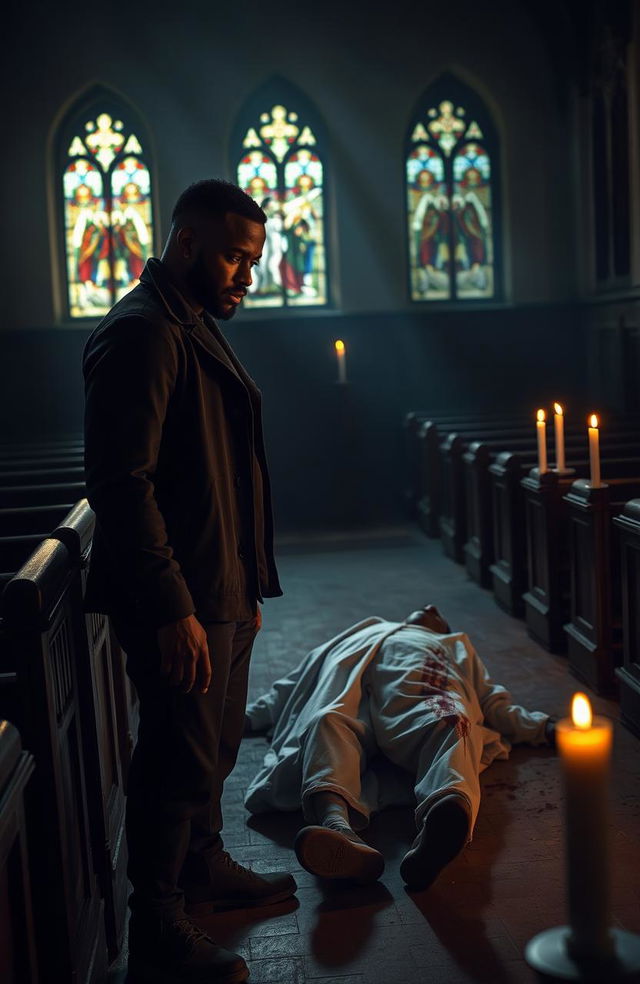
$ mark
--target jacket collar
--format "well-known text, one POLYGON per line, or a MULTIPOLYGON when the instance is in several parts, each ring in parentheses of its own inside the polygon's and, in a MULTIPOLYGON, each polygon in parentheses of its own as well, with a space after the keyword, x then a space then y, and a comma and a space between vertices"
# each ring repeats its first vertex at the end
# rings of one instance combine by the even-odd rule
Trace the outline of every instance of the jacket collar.
POLYGON ((147 261, 140 277, 140 282, 154 290, 159 296, 171 319, 183 327, 195 326, 197 319, 195 313, 173 283, 162 261, 151 256, 147 261))
POLYGON ((255 383, 238 360, 215 320, 208 312, 204 311, 201 317, 196 314, 171 280, 165 266, 160 259, 151 257, 147 261, 140 277, 141 283, 155 291, 158 295, 172 320, 178 324, 189 334, 214 358, 234 376, 238 377, 248 390, 253 402, 261 398, 255 383), (213 339, 222 348, 233 369, 221 358, 213 339))

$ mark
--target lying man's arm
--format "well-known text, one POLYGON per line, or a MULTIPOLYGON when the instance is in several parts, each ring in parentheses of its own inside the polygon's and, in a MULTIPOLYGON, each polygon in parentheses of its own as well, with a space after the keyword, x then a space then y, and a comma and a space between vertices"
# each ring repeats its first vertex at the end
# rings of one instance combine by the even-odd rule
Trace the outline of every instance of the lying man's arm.
POLYGON ((486 724, 502 735, 513 744, 522 743, 537 745, 548 743, 553 744, 552 728, 547 727, 551 721, 549 715, 543 712, 527 710, 514 702, 511 694, 501 685, 493 683, 487 669, 471 645, 468 641, 469 657, 474 662, 473 677, 475 687, 486 724))

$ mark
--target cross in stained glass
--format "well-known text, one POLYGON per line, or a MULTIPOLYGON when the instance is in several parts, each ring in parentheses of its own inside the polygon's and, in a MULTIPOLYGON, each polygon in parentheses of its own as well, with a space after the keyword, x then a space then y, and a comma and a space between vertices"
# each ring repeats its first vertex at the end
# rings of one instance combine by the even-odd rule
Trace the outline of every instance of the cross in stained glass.
POLYGON ((260 119, 265 123, 260 129, 260 134, 265 143, 270 147, 278 161, 282 161, 289 147, 295 140, 299 132, 299 128, 294 121, 298 118, 296 113, 288 113, 284 106, 276 105, 271 109, 271 120, 266 112, 260 119))
POLYGON ((428 114, 432 121, 428 125, 429 131, 436 140, 446 155, 449 156, 458 139, 465 130, 465 123, 459 117, 464 114, 464 110, 459 107, 454 115, 454 105, 449 101, 445 100, 439 104, 440 116, 435 108, 430 109, 428 114))
POLYGON ((124 126, 121 121, 113 122, 112 118, 108 113, 103 113, 98 116, 95 126, 92 122, 85 125, 89 135, 85 138, 86 145, 105 170, 109 168, 117 153, 121 148, 124 142, 124 135, 120 132, 124 126))

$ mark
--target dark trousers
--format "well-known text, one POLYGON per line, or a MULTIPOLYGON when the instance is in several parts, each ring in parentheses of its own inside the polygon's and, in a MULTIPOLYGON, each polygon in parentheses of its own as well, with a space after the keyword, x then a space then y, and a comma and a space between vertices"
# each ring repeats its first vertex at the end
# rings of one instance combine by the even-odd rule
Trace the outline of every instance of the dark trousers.
POLYGON ((170 917, 183 910, 184 898, 178 883, 186 860, 189 871, 197 873, 199 859, 204 870, 204 857, 222 849, 222 819, 220 802, 224 782, 234 767, 243 732, 250 656, 256 633, 256 620, 205 624, 212 667, 212 681, 207 695, 192 690, 188 695, 169 685, 159 672, 160 658, 156 633, 114 621, 115 634, 127 655, 127 670, 135 685, 140 700, 140 726, 128 779, 126 824, 129 860, 128 874, 134 890, 129 903, 136 912, 151 911, 170 917))

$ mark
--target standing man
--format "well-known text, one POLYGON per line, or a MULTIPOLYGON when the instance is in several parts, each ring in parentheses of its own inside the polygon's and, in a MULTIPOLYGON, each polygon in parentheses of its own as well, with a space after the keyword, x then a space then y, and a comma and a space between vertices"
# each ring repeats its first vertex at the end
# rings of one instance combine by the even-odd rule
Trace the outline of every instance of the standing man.
POLYGON ((260 621, 258 602, 282 594, 274 561, 270 488, 263 440, 260 393, 223 336, 214 318, 231 319, 245 296, 265 243, 265 213, 238 187, 216 179, 192 184, 180 197, 173 212, 171 230, 161 259, 149 258, 138 285, 110 311, 90 337, 83 357, 86 391, 85 460, 88 497, 97 518, 86 599, 86 610, 109 613, 140 698, 140 730, 130 769, 127 811, 131 918, 129 933, 129 969, 132 980, 231 984, 248 979, 245 960, 215 943, 187 918, 184 904, 198 905, 198 911, 269 904, 292 896, 297 884, 288 873, 255 874, 237 863, 222 848, 220 803, 223 784, 235 763, 243 729, 249 659, 260 621))

